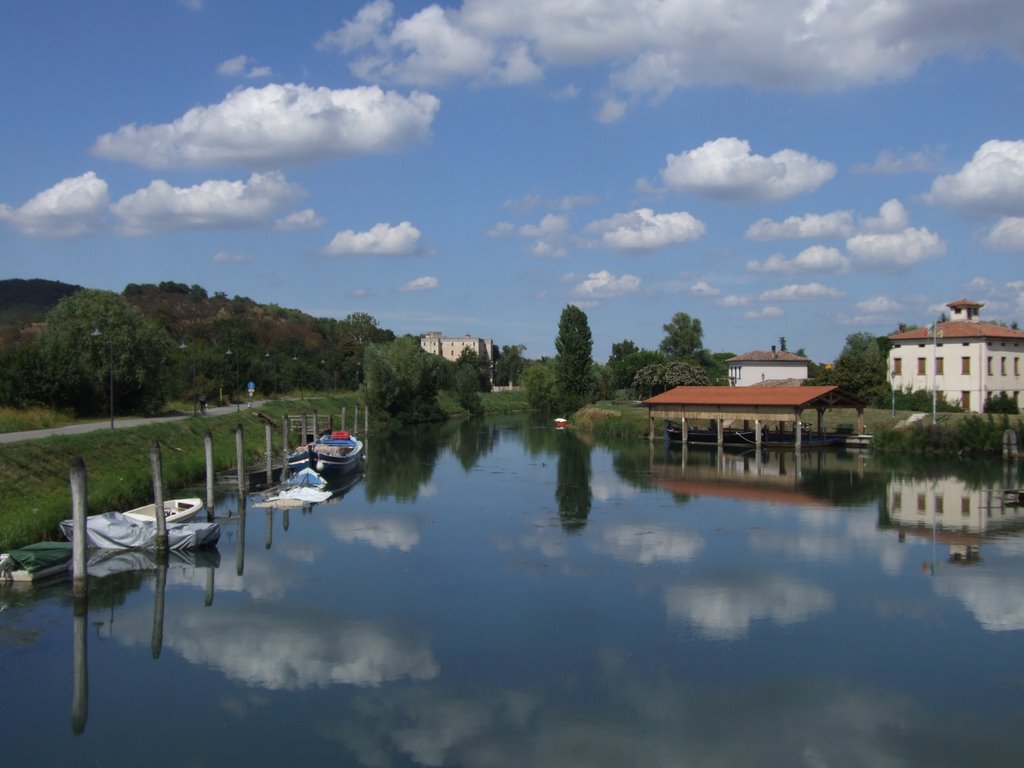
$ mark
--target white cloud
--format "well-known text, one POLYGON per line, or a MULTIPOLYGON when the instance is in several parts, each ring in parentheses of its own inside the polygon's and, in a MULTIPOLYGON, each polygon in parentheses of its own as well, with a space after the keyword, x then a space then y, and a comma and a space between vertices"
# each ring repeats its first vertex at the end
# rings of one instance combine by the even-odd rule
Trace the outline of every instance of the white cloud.
POLYGON ((299 186, 287 182, 282 173, 253 174, 248 181, 211 180, 188 188, 173 187, 163 180, 155 180, 147 187, 125 196, 112 206, 111 210, 119 220, 119 229, 126 235, 139 235, 165 231, 218 228, 258 228, 274 226, 273 218, 278 212, 290 207, 304 193, 299 186))
POLYGON ((889 150, 882 150, 872 163, 859 163, 852 169, 856 173, 883 175, 898 175, 910 173, 932 171, 936 163, 936 155, 930 148, 921 151, 911 152, 896 152, 889 150))
POLYGON ((993 249, 1006 251, 1024 251, 1024 217, 1002 217, 985 238, 985 243, 993 249))
POLYGON ((705 297, 720 295, 720 290, 714 287, 705 281, 698 281, 690 286, 689 291, 691 295, 705 297))
POLYGON ((747 271, 764 273, 791 273, 803 271, 831 272, 836 273, 845 272, 849 267, 849 259, 835 248, 817 245, 806 248, 790 261, 781 255, 774 255, 762 261, 754 260, 749 260, 746 264, 747 271))
POLYGON ((569 228, 569 218, 562 214, 546 214, 538 224, 523 225, 518 229, 518 234, 525 237, 537 238, 530 250, 533 255, 542 258, 564 258, 567 254, 564 245, 564 240, 569 228))
POLYGON ((423 276, 414 279, 398 287, 398 291, 403 293, 424 291, 436 289, 439 285, 438 278, 431 276, 423 276))
POLYGON ((293 212, 275 222, 275 227, 280 230, 298 230, 313 229, 321 227, 325 223, 323 219, 318 216, 313 209, 303 209, 305 210, 293 212))
POLYGON ((826 214, 806 214, 802 216, 792 216, 779 223, 764 217, 748 227, 745 235, 746 239, 764 241, 782 239, 848 237, 854 233, 853 214, 849 211, 838 211, 826 214))
POLYGON ((909 225, 909 216, 905 208, 899 200, 891 199, 883 203, 880 208, 878 217, 863 219, 861 223, 861 232, 888 233, 899 232, 909 225))
POLYGON ((95 233, 105 226, 109 203, 107 183, 90 170, 78 177, 67 178, 39 193, 18 208, 0 204, 0 221, 7 221, 23 234, 38 237, 72 238, 95 233))
POLYGON ((487 230, 486 235, 493 237, 503 237, 514 234, 516 229, 515 225, 510 222, 497 222, 494 226, 487 230))
POLYGON ((905 310, 903 304, 887 297, 881 296, 877 296, 859 302, 855 305, 863 312, 874 314, 880 314, 898 312, 905 310))
POLYGON ((230 164, 257 167, 272 167, 288 163, 304 163, 326 158, 392 152, 429 136, 431 124, 440 105, 437 97, 416 91, 406 96, 372 87, 333 90, 292 84, 273 84, 260 88, 250 88, 233 91, 219 104, 193 108, 172 123, 140 126, 131 123, 98 138, 91 151, 106 159, 126 161, 150 168, 206 167, 230 164))
POLYGON ((252 262, 252 256, 248 254, 244 254, 226 250, 215 253, 212 259, 215 263, 222 264, 247 264, 252 262))
POLYGON ((610 526, 603 531, 600 539, 591 540, 591 548, 595 551, 608 554, 619 560, 641 564, 645 566, 663 562, 678 563, 691 561, 703 548, 706 542, 700 534, 674 530, 655 524, 620 524, 610 526))
POLYGON ((729 308, 733 308, 747 306, 749 303, 749 299, 747 296, 735 294, 731 294, 718 298, 715 303, 718 305, 729 308))
MULTIPOLYGON (((349 68, 360 77, 414 84, 436 84, 461 80, 499 84, 533 82, 553 68, 600 67, 610 72, 599 120, 619 120, 627 107, 643 97, 659 99, 679 88, 737 83, 758 88, 815 91, 870 85, 909 77, 928 59, 998 48, 1024 54, 1019 35, 1020 6, 1007 0, 949 0, 938 14, 928 4, 854 0, 850 2, 787 2, 774 5, 768 15, 755 2, 713 3, 696 0, 651 3, 640 0, 611 0, 602 3, 531 0, 504 3, 469 0, 443 8, 438 3, 412 12, 407 18, 396 18, 392 2, 374 0, 340 28, 325 35, 318 44, 350 56, 349 68)), ((883 152, 873 166, 878 173, 920 166, 926 158, 883 152)))
POLYGON ((337 256, 360 254, 377 255, 411 255, 418 251, 421 232, 407 220, 395 226, 385 223, 377 223, 366 232, 355 232, 351 230, 345 230, 337 233, 325 249, 326 255, 337 256))
POLYGON ((805 284, 791 284, 763 292, 759 297, 761 301, 792 301, 811 300, 823 298, 836 298, 845 295, 842 291, 825 286, 819 283, 807 283, 805 284))
POLYGON ((233 77, 244 77, 252 79, 256 78, 270 76, 270 68, 263 66, 256 66, 255 61, 244 54, 223 61, 217 68, 217 73, 224 76, 233 77))
POLYGON ((618 297, 639 291, 641 282, 640 278, 626 273, 620 277, 616 277, 606 270, 588 274, 582 282, 571 290, 571 295, 577 298, 596 300, 618 297))
POLYGON ((751 310, 744 313, 744 318, 754 320, 768 318, 775 318, 783 316, 784 313, 782 309, 774 306, 767 306, 757 310, 751 310))
POLYGON ((941 176, 934 180, 930 193, 925 198, 930 202, 958 209, 969 213, 1016 216, 1024 215, 1024 141, 1005 141, 993 140, 984 143, 975 153, 971 161, 965 164, 957 174, 941 176))
POLYGON ((705 224, 686 212, 677 212, 656 214, 650 208, 641 208, 628 213, 616 214, 608 218, 592 222, 585 229, 589 232, 600 233, 604 244, 612 248, 624 250, 651 250, 677 243, 695 240, 701 237, 706 231, 705 224))
POLYGON ((859 264, 887 269, 902 269, 945 253, 946 245, 937 235, 924 228, 908 228, 898 233, 866 234, 857 235, 849 239, 846 244, 848 251, 855 256, 859 264))
POLYGON ((768 157, 751 154, 749 142, 735 138, 720 138, 706 143, 700 147, 677 155, 667 154, 665 168, 660 172, 664 183, 673 190, 727 200, 782 200, 817 189, 836 174, 836 165, 790 149, 781 150, 768 157))

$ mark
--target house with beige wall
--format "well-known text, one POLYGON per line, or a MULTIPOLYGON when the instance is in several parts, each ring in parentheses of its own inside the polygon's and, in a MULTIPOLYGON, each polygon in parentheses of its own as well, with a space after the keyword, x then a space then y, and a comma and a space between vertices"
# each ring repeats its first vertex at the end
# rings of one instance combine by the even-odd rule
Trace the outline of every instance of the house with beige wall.
POLYGON ((769 351, 754 351, 732 357, 727 360, 729 381, 731 386, 748 386, 759 385, 766 382, 786 380, 800 383, 808 378, 809 359, 786 351, 776 351, 774 344, 769 351))
POLYGON ((471 349, 480 359, 490 363, 494 363, 494 345, 492 340, 474 337, 468 335, 461 337, 446 337, 439 331, 431 331, 421 336, 420 341, 421 348, 431 354, 438 355, 449 361, 457 360, 465 349, 471 349))
POLYGON ((988 397, 1006 393, 1021 408, 1024 382, 1024 332, 981 320, 980 313, 983 303, 963 299, 947 303, 951 319, 934 325, 893 334, 888 337, 892 344, 888 361, 890 381, 895 391, 935 391, 937 397, 972 412, 982 413, 988 397))

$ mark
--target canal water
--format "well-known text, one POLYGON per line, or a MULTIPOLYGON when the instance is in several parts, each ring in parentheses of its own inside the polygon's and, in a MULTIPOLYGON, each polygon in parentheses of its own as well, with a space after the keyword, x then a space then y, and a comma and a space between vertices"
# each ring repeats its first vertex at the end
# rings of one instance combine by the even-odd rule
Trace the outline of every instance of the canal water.
POLYGON ((1019 470, 995 463, 916 466, 843 451, 739 453, 648 444, 605 445, 526 416, 422 427, 369 442, 367 467, 326 503, 287 510, 259 507, 260 494, 222 494, 215 507, 223 532, 216 551, 172 555, 164 568, 142 555, 98 562, 86 605, 75 606, 68 581, 31 589, 0 588, 1 758, 6 765, 161 766, 289 765, 514 767, 617 766, 1016 766, 1024 762, 1024 511, 1003 504, 1003 487, 1021 487, 1019 470))

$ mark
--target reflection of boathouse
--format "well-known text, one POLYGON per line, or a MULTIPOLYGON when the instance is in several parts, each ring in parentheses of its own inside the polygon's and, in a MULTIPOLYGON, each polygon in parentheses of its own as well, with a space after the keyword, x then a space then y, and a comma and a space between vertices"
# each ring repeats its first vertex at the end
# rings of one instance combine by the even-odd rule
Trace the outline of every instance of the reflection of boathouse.
POLYGON ((748 387, 680 386, 644 401, 649 413, 649 437, 654 440, 656 420, 679 424, 682 439, 687 442, 708 442, 721 446, 735 438, 742 438, 752 447, 760 448, 762 443, 785 444, 799 449, 802 444, 832 444, 843 439, 843 435, 825 432, 823 422, 824 412, 831 409, 848 409, 856 411, 856 425, 850 424, 846 430, 859 438, 864 435, 864 402, 834 386, 752 386, 748 387), (805 422, 804 413, 813 411, 817 417, 814 423, 805 422), (711 422, 711 429, 690 429, 702 422, 711 422))
POLYGON ((908 536, 925 539, 949 547, 950 559, 955 562, 978 560, 981 544, 989 535, 1024 529, 1024 508, 1017 503, 1016 491, 1008 494, 998 489, 973 488, 966 481, 956 477, 922 479, 906 477, 891 479, 888 492, 889 519, 903 541, 908 536))

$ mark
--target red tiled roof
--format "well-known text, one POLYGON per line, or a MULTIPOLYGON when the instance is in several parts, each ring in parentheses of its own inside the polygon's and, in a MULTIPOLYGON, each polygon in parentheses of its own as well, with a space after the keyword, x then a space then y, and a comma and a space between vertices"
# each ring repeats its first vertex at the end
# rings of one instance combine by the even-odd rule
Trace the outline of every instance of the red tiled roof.
POLYGON ((785 351, 772 352, 770 351, 753 351, 732 357, 725 361, 728 363, 739 362, 772 362, 795 363, 805 363, 810 362, 808 358, 785 351))
POLYGON ((830 395, 838 396, 847 401, 856 399, 842 394, 837 386, 828 386, 764 387, 760 386, 738 387, 706 386, 681 386, 655 396, 643 401, 645 405, 714 405, 737 406, 805 406, 811 402, 830 395))
MULTIPOLYGON (((938 337, 945 340, 954 339, 973 339, 994 338, 1020 340, 1024 340, 1024 331, 1016 330, 990 323, 975 321, 950 321, 938 323, 938 337)), ((928 327, 922 327, 900 333, 892 334, 888 338, 893 341, 930 341, 933 337, 928 327)))

